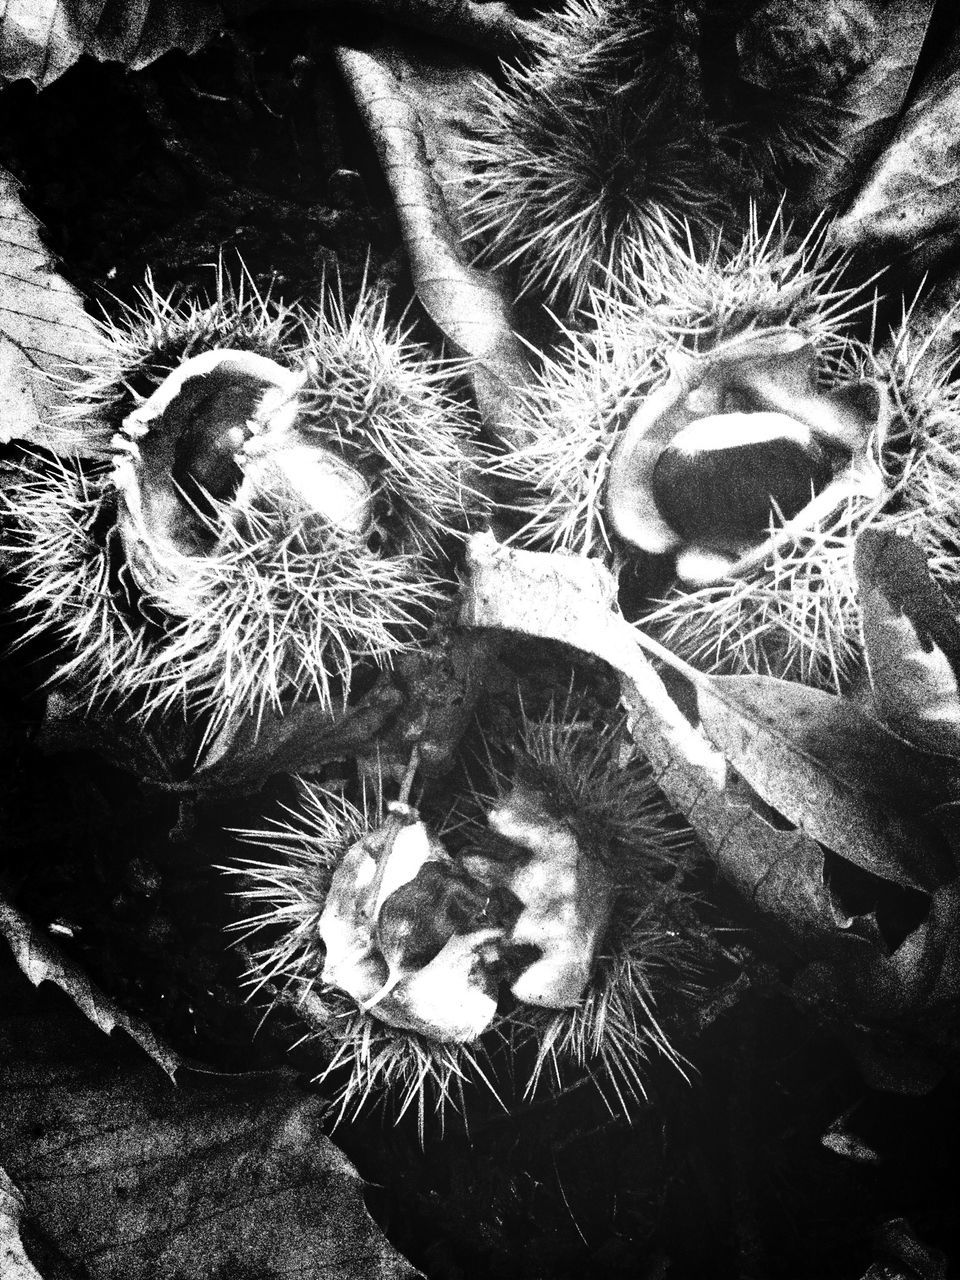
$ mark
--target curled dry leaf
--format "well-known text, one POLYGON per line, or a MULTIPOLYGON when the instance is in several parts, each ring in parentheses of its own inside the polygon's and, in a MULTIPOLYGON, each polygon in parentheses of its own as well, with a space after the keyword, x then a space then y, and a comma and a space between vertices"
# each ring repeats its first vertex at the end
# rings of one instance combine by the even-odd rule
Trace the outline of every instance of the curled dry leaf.
MULTIPOLYGON (((217 1076, 181 1071, 176 1089, 152 1064, 110 1046, 54 995, 38 997, 8 964, 0 967, 0 1159, 21 1191, 29 1224, 89 1280, 205 1280, 212 1276, 326 1277, 330 1280, 412 1280, 418 1274, 384 1238, 364 1207, 360 1175, 324 1134, 324 1099, 301 1091, 288 1073, 217 1076)), ((0 1182, 0 1232, 3 1224, 3 1186, 0 1182)))
MULTIPOLYGON (((397 655, 390 676, 394 683, 398 711, 378 734, 368 734, 366 754, 372 778, 392 777, 402 783, 414 747, 418 752, 418 768, 424 777, 440 777, 452 767, 458 745, 473 717, 477 703, 488 682, 500 646, 497 638, 461 630, 442 617, 417 649, 397 655)), ((385 684, 387 673, 380 677, 380 684, 385 684)))
MULTIPOLYGON (((873 916, 849 916, 842 908, 828 884, 824 847, 799 824, 788 830, 768 802, 744 781, 702 729, 688 722, 639 647, 637 632, 615 612, 615 583, 598 562, 563 555, 520 552, 500 547, 490 534, 473 536, 469 545, 470 576, 463 596, 462 619, 466 625, 502 628, 561 642, 606 661, 617 671, 633 737, 649 760, 658 783, 670 803, 686 817, 722 873, 757 910, 776 919, 808 956, 820 957, 823 968, 843 989, 847 1001, 880 1017, 911 1007, 934 991, 955 991, 957 975, 957 881, 953 878, 933 893, 927 918, 888 956, 873 916)), ((810 769, 806 779, 841 806, 877 818, 870 794, 849 792, 840 773, 810 769)), ((905 878, 891 851, 883 859, 888 877, 905 878)), ((756 727, 745 717, 739 725, 745 742, 756 727)), ((798 800, 798 816, 806 823, 811 816, 798 800)))
POLYGON ((267 710, 258 722, 250 719, 225 727, 211 742, 196 763, 196 768, 185 781, 167 781, 169 789, 221 793, 259 790, 265 780, 279 773, 311 773, 330 761, 351 758, 369 748, 404 705, 404 695, 397 686, 394 673, 383 672, 371 690, 332 723, 329 714, 320 704, 310 703, 288 709, 282 714, 267 710))
POLYGON ((94 325, 86 314, 79 294, 55 269, 53 259, 42 244, 39 221, 24 207, 16 181, 0 168, 0 444, 13 440, 53 449, 59 453, 100 454, 110 438, 106 428, 99 434, 94 423, 76 426, 58 416, 64 402, 56 377, 92 358, 101 343, 94 325))
POLYGON ((5 1280, 43 1280, 26 1254, 20 1234, 21 1222, 24 1210, 23 1196, 0 1166, 0 1267, 5 1280))
POLYGON ((525 25, 507 0, 360 0, 357 8, 365 7, 387 20, 474 47, 502 53, 515 51, 525 38, 525 25))
MULTIPOLYGON (((917 799, 909 794, 908 780, 921 776, 924 761, 841 698, 797 684, 765 676, 732 676, 696 677, 697 707, 703 729, 733 767, 762 798, 790 822, 868 872, 907 887, 929 890, 952 878, 952 857, 939 834, 924 824, 917 799), (855 753, 851 759, 844 751, 853 744, 855 753), (834 740, 833 733, 842 728, 844 737, 834 740)), ((932 809, 946 798, 947 790, 927 804, 932 809)), ((950 779, 954 795, 958 780, 950 779)))
POLYGON ((520 344, 511 327, 510 307, 496 277, 469 264, 443 184, 453 151, 450 120, 462 107, 476 69, 439 54, 434 62, 422 54, 415 64, 399 47, 362 49, 340 48, 336 55, 375 145, 394 200, 418 297, 428 314, 459 355, 470 357, 475 393, 488 429, 509 439, 519 429, 506 410, 512 388, 524 382, 526 367, 520 344))
POLYGON ((863 71, 852 79, 844 89, 837 104, 842 125, 839 138, 811 176, 803 197, 804 207, 813 214, 842 205, 892 132, 913 80, 916 66, 936 0, 890 0, 884 5, 871 4, 877 18, 877 38, 873 56, 863 71))
POLYGON ((908 538, 870 527, 858 536, 855 555, 864 644, 874 701, 882 717, 893 730, 925 750, 960 756, 960 627, 955 610, 931 577, 923 551, 908 538))
POLYGON ((956 66, 958 47, 956 40, 942 62, 934 69, 905 113, 892 140, 873 165, 849 209, 837 223, 832 233, 839 244, 908 253, 926 267, 955 242, 960 229, 956 210, 960 176, 954 149, 944 146, 944 139, 955 137, 960 126, 960 71, 956 66))
POLYGON ((457 746, 470 721, 485 678, 498 647, 496 638, 438 628, 418 650, 398 656, 393 670, 380 673, 373 687, 333 722, 324 706, 310 702, 279 713, 267 708, 260 718, 226 725, 196 757, 195 742, 181 721, 132 723, 120 715, 96 712, 54 690, 48 697, 37 745, 46 754, 92 749, 118 767, 167 791, 221 795, 257 792, 269 778, 279 773, 311 773, 330 761, 354 758, 368 760, 372 775, 402 778, 414 746, 420 751, 420 768, 426 776, 440 776, 449 768, 457 746))
POLYGON ((145 1022, 126 1013, 119 1005, 96 986, 77 963, 68 957, 46 936, 12 905, 0 895, 0 934, 6 939, 17 965, 34 986, 49 982, 63 990, 83 1014, 104 1033, 109 1034, 118 1029, 125 1031, 172 1079, 181 1065, 180 1057, 157 1038, 145 1022))
POLYGON ((392 673, 383 673, 371 690, 334 723, 318 703, 289 708, 283 715, 267 710, 259 720, 249 719, 220 731, 197 758, 194 737, 182 721, 133 723, 120 715, 96 712, 54 690, 48 697, 36 744, 43 753, 51 755, 81 750, 95 751, 116 767, 166 791, 205 794, 255 793, 276 773, 308 773, 331 761, 355 757, 382 733, 404 703, 404 694, 397 688, 392 673))

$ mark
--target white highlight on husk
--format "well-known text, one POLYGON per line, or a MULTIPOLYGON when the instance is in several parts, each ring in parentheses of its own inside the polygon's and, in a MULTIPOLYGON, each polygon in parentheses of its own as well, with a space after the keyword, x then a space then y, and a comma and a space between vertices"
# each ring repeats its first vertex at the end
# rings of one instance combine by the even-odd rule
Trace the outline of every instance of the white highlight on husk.
POLYGON ((741 243, 732 249, 719 235, 705 253, 690 239, 629 256, 605 287, 592 290, 582 330, 564 330, 557 350, 543 358, 539 372, 517 394, 516 410, 532 443, 491 463, 492 470, 517 485, 516 505, 528 520, 516 536, 522 546, 610 556, 616 545, 605 516, 603 496, 611 457, 632 415, 647 397, 659 393, 676 370, 687 370, 691 357, 757 328, 793 328, 813 345, 831 383, 852 380, 861 373, 860 353, 850 347, 847 334, 850 322, 872 302, 867 288, 846 288, 841 281, 845 260, 824 250, 825 227, 816 228, 796 244, 778 217, 762 230, 755 214, 741 243))
POLYGON ((340 1116, 353 1115, 370 1102, 394 1094, 402 1112, 416 1104, 422 1126, 431 1102, 441 1116, 447 1104, 462 1110, 467 1086, 480 1083, 497 1093, 492 1063, 507 1052, 530 1062, 528 1096, 547 1083, 563 1082, 566 1071, 589 1072, 611 1109, 629 1110, 645 1094, 644 1071, 652 1055, 684 1069, 658 1016, 654 989, 662 982, 682 1001, 693 988, 691 946, 672 914, 678 871, 687 857, 690 836, 669 815, 641 761, 621 758, 622 737, 617 729, 602 729, 583 720, 570 703, 537 722, 524 721, 520 752, 531 761, 536 780, 589 857, 619 840, 624 863, 605 865, 603 875, 618 887, 610 927, 602 939, 586 992, 575 1007, 558 1011, 517 1004, 509 1016, 499 1016, 477 1044, 445 1044, 408 1030, 392 1028, 321 978, 326 961, 321 923, 337 867, 381 821, 380 811, 361 812, 341 797, 303 783, 298 811, 271 830, 239 833, 270 851, 270 860, 241 860, 230 870, 243 879, 240 895, 255 911, 236 927, 247 940, 257 939, 250 979, 255 990, 266 984, 286 991, 288 1001, 301 1008, 309 1037, 316 1035, 333 1053, 321 1078, 342 1081, 334 1099, 340 1116), (630 884, 619 873, 630 866, 630 884))
POLYGON ((741 244, 732 248, 719 238, 706 255, 692 241, 673 243, 594 296, 588 330, 564 335, 564 348, 544 361, 543 374, 524 395, 523 410, 534 444, 496 462, 497 471, 516 485, 516 503, 528 520, 514 538, 523 546, 613 557, 618 546, 605 521, 603 491, 611 454, 632 411, 669 378, 671 369, 724 341, 772 325, 795 328, 817 349, 819 384, 830 389, 866 379, 882 386, 892 406, 888 445, 881 453, 871 444, 872 457, 886 477, 886 491, 878 496, 855 495, 790 539, 771 544, 749 573, 698 590, 674 592, 642 622, 689 662, 715 672, 758 672, 798 679, 832 691, 850 687, 862 659, 851 550, 857 530, 869 521, 892 522, 921 541, 939 580, 960 589, 955 552, 957 541, 956 491, 960 409, 947 358, 933 359, 941 332, 947 334, 957 315, 944 315, 933 333, 916 331, 909 310, 893 339, 880 351, 851 337, 851 322, 873 305, 872 281, 849 289, 843 282, 844 258, 826 248, 827 226, 817 227, 797 244, 779 218, 762 228, 755 217, 741 244))
POLYGON ((929 556, 932 571, 948 592, 960 589, 955 548, 960 530, 956 497, 960 480, 957 453, 960 442, 960 398, 949 363, 930 359, 938 334, 956 324, 956 313, 944 315, 932 333, 922 337, 915 334, 909 309, 896 335, 880 353, 850 344, 837 364, 878 381, 892 404, 892 421, 885 449, 874 456, 886 479, 886 489, 877 496, 853 496, 830 519, 815 523, 790 542, 780 541, 749 573, 695 592, 676 592, 642 620, 665 644, 694 665, 715 673, 759 672, 797 680, 838 693, 849 689, 862 669, 863 660, 853 560, 854 543, 859 530, 873 523, 911 535, 929 556))

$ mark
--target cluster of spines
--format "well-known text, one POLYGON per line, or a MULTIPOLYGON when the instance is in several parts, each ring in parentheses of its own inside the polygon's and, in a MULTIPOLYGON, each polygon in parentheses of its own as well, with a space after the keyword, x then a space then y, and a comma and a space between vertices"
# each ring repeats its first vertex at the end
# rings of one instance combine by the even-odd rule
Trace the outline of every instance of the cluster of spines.
POLYGON ((558 1012, 524 1006, 507 1022, 512 1051, 533 1051, 534 1058, 524 1093, 530 1099, 543 1089, 564 1090, 577 1076, 589 1075, 611 1113, 631 1114, 636 1105, 647 1098, 651 1060, 659 1056, 686 1078, 688 1064, 678 1052, 667 1029, 659 995, 669 988, 673 1009, 686 998, 693 1004, 698 995, 692 949, 679 930, 669 928, 669 917, 662 901, 640 903, 635 894, 617 907, 610 941, 598 957, 595 976, 577 1008, 558 1012))
POLYGON ((706 246, 687 235, 666 242, 651 263, 633 255, 609 304, 612 323, 621 312, 620 325, 658 335, 662 343, 676 343, 686 350, 703 353, 727 339, 764 328, 787 326, 799 331, 815 345, 820 360, 836 360, 844 354, 854 322, 874 305, 873 279, 851 285, 844 282, 850 256, 831 247, 829 223, 819 222, 799 238, 780 212, 765 222, 752 204, 744 231, 737 243, 717 234, 706 246))
POLYGON ((764 6, 681 6, 669 0, 568 0, 532 25, 532 48, 525 61, 504 66, 500 84, 484 80, 478 87, 479 105, 464 152, 469 167, 467 213, 486 261, 516 270, 521 292, 536 293, 550 305, 576 311, 586 299, 591 285, 613 291, 633 263, 645 262, 686 223, 699 241, 720 226, 740 226, 749 208, 743 192, 774 209, 797 174, 832 153, 842 117, 836 95, 875 54, 875 25, 843 0, 817 7, 808 0, 784 0, 764 6))
POLYGON ((442 597, 442 580, 414 553, 377 556, 351 539, 328 533, 318 540, 309 515, 292 522, 285 511, 250 509, 237 521, 235 508, 209 524, 218 539, 210 554, 195 567, 188 595, 197 608, 186 617, 179 616, 182 595, 174 585, 168 601, 159 590, 150 602, 178 619, 167 628, 145 665, 130 673, 131 693, 138 688, 153 712, 203 707, 213 728, 242 714, 260 720, 268 707, 280 711, 293 700, 312 700, 333 711, 339 698, 345 705, 354 664, 365 659, 383 665, 416 634, 442 597))
POLYGON ((22 591, 17 608, 27 622, 20 641, 56 642, 59 652, 58 680, 79 684, 90 703, 123 701, 126 693, 119 687, 129 672, 141 670, 150 662, 154 629, 149 619, 119 602, 136 599, 125 591, 119 565, 115 499, 104 491, 110 469, 104 466, 84 470, 74 460, 35 460, 9 479, 1 496, 6 526, 4 547, 22 591))
POLYGON ((475 505, 468 415, 451 390, 453 374, 389 323, 384 295, 365 287, 349 317, 342 298, 326 290, 317 313, 276 306, 243 279, 235 290, 220 269, 209 305, 162 296, 149 283, 138 304, 107 326, 104 359, 71 387, 76 415, 111 419, 115 426, 184 359, 219 346, 253 351, 305 371, 304 432, 322 446, 338 449, 371 483, 375 519, 371 538, 351 538, 320 527, 279 495, 259 494, 242 508, 210 498, 194 518, 207 528, 210 546, 204 555, 184 556, 152 598, 139 592, 127 572, 115 518, 119 500, 108 466, 29 460, 8 489, 9 545, 23 590, 21 609, 32 631, 48 631, 62 643, 66 658, 60 673, 90 703, 106 701, 143 717, 178 709, 207 718, 210 733, 230 721, 309 698, 331 707, 345 695, 355 660, 385 664, 414 638, 443 591, 441 547, 449 531, 465 528, 468 507, 475 505))
POLYGON ((902 324, 883 355, 883 367, 894 394, 897 414, 908 428, 898 443, 900 451, 897 501, 889 517, 905 532, 913 536, 926 551, 935 578, 954 597, 960 590, 960 520, 957 496, 960 491, 960 389, 956 381, 956 350, 950 338, 960 322, 960 303, 955 303, 927 327, 915 321, 916 304, 906 310, 902 324))
POLYGON ((455 363, 433 360, 424 347, 406 339, 391 322, 383 294, 365 287, 349 314, 341 295, 328 290, 322 307, 309 316, 300 313, 306 337, 304 349, 307 377, 304 388, 305 426, 322 442, 335 447, 371 481, 385 534, 398 549, 416 553, 436 552, 444 534, 463 532, 468 512, 479 510, 483 501, 479 487, 479 459, 462 402, 452 393, 460 368, 455 363))
POLYGON ((762 565, 743 574, 700 589, 676 589, 641 620, 641 625, 693 666, 714 674, 766 674, 838 692, 850 687, 860 669, 859 615, 851 559, 855 533, 878 505, 866 500, 850 500, 827 526, 813 526, 792 542, 773 546, 762 565))
POLYGON ((243 266, 233 277, 220 260, 214 270, 213 286, 208 297, 183 296, 179 290, 161 293, 148 270, 144 286, 135 291, 133 303, 116 300, 117 315, 106 312, 100 322, 96 360, 76 367, 64 377, 64 414, 73 420, 104 419, 118 430, 127 414, 146 399, 180 363, 204 351, 220 347, 249 351, 285 363, 294 358, 298 347, 295 310, 280 304, 261 291, 243 266))
POLYGON ((570 690, 559 705, 554 698, 541 716, 532 717, 522 710, 510 779, 496 770, 497 786, 502 793, 517 782, 536 792, 548 809, 573 831, 582 850, 606 865, 618 885, 640 884, 646 890, 659 876, 675 872, 678 852, 685 847, 689 834, 669 813, 643 758, 631 745, 619 716, 610 724, 609 718, 570 690))
POLYGON ((670 4, 651 2, 637 5, 615 0, 570 0, 561 11, 544 16, 536 28, 530 60, 503 68, 503 86, 485 80, 478 88, 481 106, 464 149, 470 172, 466 213, 486 260, 517 269, 521 292, 536 291, 552 304, 576 309, 586 298, 589 287, 619 277, 622 257, 632 244, 651 249, 668 232, 666 217, 708 222, 725 207, 717 192, 715 139, 699 107, 683 21, 670 4))
MULTIPOLYGON (((430 1111, 463 1110, 468 1090, 480 1086, 498 1095, 500 1052, 532 1054, 527 1096, 573 1072, 590 1074, 608 1105, 626 1112, 645 1095, 645 1066, 657 1055, 683 1072, 684 1064, 659 1018, 656 989, 663 986, 681 1000, 696 987, 694 949, 674 908, 689 898, 679 886, 691 853, 690 835, 668 811, 639 756, 626 754, 622 726, 604 727, 596 714, 588 720, 569 697, 560 711, 552 707, 540 721, 521 717, 514 775, 524 778, 580 836, 587 856, 603 860, 618 889, 616 907, 590 988, 576 1008, 557 1012, 516 1005, 500 1015, 478 1044, 447 1045, 383 1025, 340 992, 320 987, 323 954, 318 925, 333 873, 346 848, 377 824, 377 808, 358 809, 339 796, 302 784, 302 803, 288 821, 269 831, 239 833, 270 851, 270 860, 241 860, 230 870, 242 878, 241 896, 254 912, 236 927, 244 940, 259 939, 251 959, 250 982, 254 990, 284 991, 286 1003, 303 1011, 307 1037, 321 1042, 328 1059, 321 1078, 337 1086, 331 1104, 340 1117, 393 1097, 401 1113, 414 1107, 422 1127, 430 1111), (308 1012, 318 1000, 323 1016, 308 1012)), ((448 834, 469 850, 476 839, 482 849, 487 833, 460 818, 448 834)), ((510 785, 492 766, 488 779, 498 789, 510 785)), ((524 856, 511 848, 498 851, 505 857, 524 856)))

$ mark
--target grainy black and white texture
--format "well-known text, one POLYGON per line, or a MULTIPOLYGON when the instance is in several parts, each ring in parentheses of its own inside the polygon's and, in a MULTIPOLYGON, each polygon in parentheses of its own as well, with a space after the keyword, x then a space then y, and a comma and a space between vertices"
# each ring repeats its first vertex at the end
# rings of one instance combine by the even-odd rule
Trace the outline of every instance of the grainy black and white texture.
POLYGON ((960 1129, 960 839, 960 393, 958 389, 960 24, 948 0, 302 0, 288 4, 9 0, 0 21, 0 1278, 427 1276, 431 1279, 944 1280, 960 1267, 952 1167, 960 1129), (339 869, 359 849, 378 893, 347 885, 374 999, 325 980, 324 916, 339 869), (187 360, 228 350, 256 357, 220 397, 153 417, 153 441, 138 411, 187 360), (461 938, 479 939, 456 990, 491 1013, 467 1035, 452 1003, 415 1004, 409 983, 461 938), (407 881, 391 842, 419 818, 424 835, 407 881), (562 952, 583 989, 531 976, 562 952))

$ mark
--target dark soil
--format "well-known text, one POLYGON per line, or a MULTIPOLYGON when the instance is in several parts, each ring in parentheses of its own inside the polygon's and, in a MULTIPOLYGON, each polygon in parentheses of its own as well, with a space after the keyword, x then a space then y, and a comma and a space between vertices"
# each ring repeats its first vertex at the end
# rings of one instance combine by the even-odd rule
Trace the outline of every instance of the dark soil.
MULTIPOLYGON (((688 1082, 666 1068, 650 1068, 649 1103, 628 1120, 609 1113, 588 1080, 555 1098, 513 1099, 508 1112, 479 1090, 469 1098, 469 1127, 448 1114, 445 1131, 429 1120, 422 1141, 412 1114, 397 1122, 389 1106, 343 1122, 334 1134, 371 1184, 368 1201, 392 1240, 434 1280, 579 1277, 687 1280, 858 1279, 873 1262, 891 1267, 870 1276, 933 1277, 900 1261, 883 1224, 902 1217, 926 1245, 960 1259, 951 1165, 960 1137, 960 1109, 952 1080, 919 1097, 872 1091, 839 1038, 796 1007, 779 981, 789 972, 774 953, 753 989, 682 1046, 693 1064, 688 1082), (821 1141, 833 1121, 846 1113, 847 1156, 821 1141)), ((218 38, 199 56, 170 55, 138 75, 84 61, 41 95, 22 83, 0 95, 0 161, 23 181, 26 203, 43 221, 63 271, 93 303, 110 311, 131 300, 149 268, 160 290, 207 288, 218 257, 232 270, 240 258, 259 287, 289 301, 310 297, 321 277, 339 271, 349 300, 366 272, 392 282, 399 315, 411 293, 388 191, 328 51, 337 31, 272 17, 218 38)), ((263 825, 293 793, 283 778, 271 780, 258 796, 200 803, 193 809, 85 752, 42 756, 34 741, 42 710, 42 656, 21 651, 5 657, 0 675, 0 818, 6 841, 4 876, 17 904, 82 960, 94 978, 187 1056, 228 1071, 286 1062, 295 1029, 243 1002, 242 960, 222 932, 236 910, 219 867, 242 851, 229 829, 263 825)), ((312 1075, 319 1067, 303 1049, 292 1060, 312 1075)))

